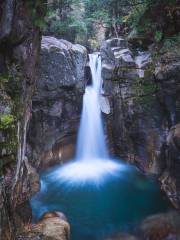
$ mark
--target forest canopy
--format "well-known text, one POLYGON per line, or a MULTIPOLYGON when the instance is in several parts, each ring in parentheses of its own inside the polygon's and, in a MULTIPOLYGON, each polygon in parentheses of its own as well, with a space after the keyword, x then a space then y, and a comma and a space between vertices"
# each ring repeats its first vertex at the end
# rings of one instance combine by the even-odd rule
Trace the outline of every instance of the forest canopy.
POLYGON ((164 36, 176 33, 179 28, 180 6, 180 0, 48 0, 45 33, 48 34, 52 34, 58 37, 65 38, 70 41, 82 43, 87 46, 87 45, 97 41, 97 35, 103 35, 107 38, 114 36, 128 35, 129 34, 144 35, 153 41, 157 41, 158 42, 162 40, 164 36))

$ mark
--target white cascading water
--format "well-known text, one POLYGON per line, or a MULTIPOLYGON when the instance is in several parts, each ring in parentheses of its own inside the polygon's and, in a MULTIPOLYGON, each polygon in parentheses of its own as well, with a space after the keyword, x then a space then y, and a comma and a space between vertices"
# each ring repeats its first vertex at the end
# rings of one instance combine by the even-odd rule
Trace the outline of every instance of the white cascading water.
POLYGON ((59 180, 68 184, 74 185, 79 184, 83 184, 87 182, 97 184, 102 183, 105 178, 109 176, 115 175, 119 170, 123 168, 123 165, 109 159, 109 155, 105 141, 105 138, 103 128, 103 124, 101 116, 100 101, 100 94, 102 86, 101 69, 101 57, 97 54, 89 54, 90 61, 89 63, 92 75, 92 85, 86 87, 85 93, 83 99, 83 107, 78 137, 77 150, 75 160, 67 164, 60 168, 56 169, 52 176, 54 178, 58 176, 59 180))
POLYGON ((80 126, 78 137, 77 150, 76 158, 79 160, 83 160, 101 158, 107 158, 108 156, 105 140, 101 115, 100 102, 100 92, 102 83, 101 76, 101 58, 96 54, 90 54, 89 56, 90 60, 89 64, 91 69, 92 77, 92 86, 87 86, 85 92, 83 100, 83 107, 80 126))

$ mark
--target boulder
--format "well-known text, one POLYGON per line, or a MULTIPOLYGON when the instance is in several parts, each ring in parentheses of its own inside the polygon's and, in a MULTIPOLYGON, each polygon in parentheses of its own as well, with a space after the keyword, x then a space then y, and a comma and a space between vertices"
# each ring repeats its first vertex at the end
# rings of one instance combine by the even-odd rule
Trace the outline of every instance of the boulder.
POLYGON ((142 223, 140 228, 145 238, 145 239, 154 240, 168 240, 173 239, 171 240, 179 239, 180 235, 180 217, 179 213, 173 211, 173 212, 164 213, 151 216, 146 218, 142 223))
POLYGON ((87 53, 86 48, 80 45, 71 43, 65 40, 59 39, 52 37, 43 36, 42 38, 39 77, 37 81, 37 89, 33 98, 32 109, 32 117, 28 134, 28 155, 32 160, 33 164, 37 167, 45 168, 73 158, 75 150, 76 137, 79 124, 83 94, 85 89, 86 80, 85 73, 85 69, 87 61, 87 53))
POLYGON ((37 83, 37 93, 36 95, 38 99, 41 94, 47 93, 48 97, 50 97, 48 93, 51 92, 51 96, 54 91, 56 92, 53 94, 58 94, 58 90, 62 92, 62 88, 69 88, 74 87, 82 91, 84 90, 85 84, 84 74, 84 70, 86 63, 87 57, 87 53, 86 48, 78 44, 73 44, 67 41, 62 39, 58 39, 54 37, 43 36, 41 46, 41 56, 40 77, 37 83))
POLYGON ((130 49, 126 47, 128 46, 127 41, 121 38, 115 38, 104 41, 101 47, 102 67, 102 76, 104 80, 115 80, 119 78, 119 77, 124 78, 129 74, 131 75, 132 70, 136 75, 135 64, 135 63, 132 52, 131 53, 130 49), (131 72, 127 69, 131 67, 131 72), (134 72, 133 70, 134 67, 134 72))
POLYGON ((70 240, 70 228, 69 224, 66 220, 62 219, 62 216, 64 216, 64 214, 56 212, 51 212, 53 213, 46 213, 37 224, 33 224, 28 226, 25 226, 24 230, 22 233, 21 232, 17 238, 19 240, 28 240, 32 239, 37 240, 70 240))

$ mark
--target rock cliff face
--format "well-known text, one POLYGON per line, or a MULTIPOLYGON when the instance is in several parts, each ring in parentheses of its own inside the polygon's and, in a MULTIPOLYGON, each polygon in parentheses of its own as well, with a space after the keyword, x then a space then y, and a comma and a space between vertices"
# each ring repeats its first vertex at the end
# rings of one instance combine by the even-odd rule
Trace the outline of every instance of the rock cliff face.
POLYGON ((152 62, 149 52, 139 52, 132 48, 128 48, 128 43, 122 39, 112 39, 104 42, 101 48, 102 62, 102 72, 104 83, 105 94, 107 94, 111 100, 112 126, 112 131, 116 155, 120 156, 130 162, 137 164, 144 172, 153 173, 161 175, 162 186, 175 206, 179 208, 179 178, 177 177, 180 167, 179 156, 179 152, 178 148, 174 151, 175 146, 166 140, 173 137, 171 127, 180 121, 180 114, 179 110, 180 102, 180 98, 179 71, 180 63, 172 61, 168 63, 163 63, 163 59, 152 62), (169 133, 171 137, 167 137, 169 133))
MULTIPOLYGON (((32 216, 28 201, 31 195, 39 189, 39 181, 36 169, 42 169, 57 163, 61 163, 73 157, 80 116, 82 100, 85 84, 85 68, 87 60, 87 50, 82 46, 52 37, 43 37, 40 50, 41 34, 37 23, 44 11, 42 7, 46 1, 0 0, 0 236, 2 240, 15 239, 15 234, 22 224, 28 222, 32 216), (32 17, 32 9, 35 9, 37 20, 32 17), (39 59, 41 64, 37 75, 37 70, 39 59), (41 3, 36 5, 35 1, 41 3)), ((101 50, 103 65, 102 73, 104 81, 104 96, 101 96, 101 108, 104 113, 110 113, 108 97, 110 101, 111 113, 108 118, 108 130, 111 129, 111 141, 114 147, 115 154, 138 166, 145 172, 158 174, 164 190, 176 208, 180 208, 180 181, 179 177, 180 163, 180 75, 180 62, 173 59, 168 63, 165 55, 153 61, 148 53, 141 53, 134 49, 122 38, 104 41, 101 50)), ((46 219, 38 225, 33 226, 32 232, 24 232, 16 239, 69 239, 69 226, 67 222, 54 216, 53 220, 46 219)))
POLYGON ((26 140, 26 135, 31 109, 31 100, 35 84, 35 79, 37 67, 40 45, 40 30, 32 17, 32 13, 33 7, 35 12, 34 16, 36 20, 42 17, 44 11, 43 7, 40 8, 30 1, 1 0, 0 3, 0 178, 0 233, 1 239, 14 239, 16 230, 17 230, 18 220, 14 221, 15 207, 20 203, 26 200, 31 193, 29 178, 34 178, 32 174, 33 170, 29 164, 28 160, 25 156, 26 140))
POLYGON ((76 136, 80 119, 80 115, 82 102, 82 96, 84 92, 85 84, 85 67, 87 59, 87 54, 86 50, 83 46, 76 44, 72 44, 69 42, 64 40, 60 40, 53 37, 43 37, 41 46, 40 69, 35 96, 33 98, 33 104, 32 119, 30 125, 28 137, 30 158, 33 159, 33 164, 37 167, 42 168, 62 162, 73 157, 74 153, 74 145, 76 141, 76 136))

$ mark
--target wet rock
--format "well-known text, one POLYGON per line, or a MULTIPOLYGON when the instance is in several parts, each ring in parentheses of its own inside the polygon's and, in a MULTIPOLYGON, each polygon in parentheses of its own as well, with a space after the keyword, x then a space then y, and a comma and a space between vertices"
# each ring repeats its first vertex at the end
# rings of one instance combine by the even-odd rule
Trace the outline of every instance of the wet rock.
POLYGON ((31 239, 38 240, 36 239, 43 240, 70 240, 70 227, 67 221, 62 219, 62 216, 64 216, 62 213, 54 212, 55 213, 51 212, 53 213, 48 213, 44 215, 42 219, 36 224, 31 225, 27 226, 26 227, 22 233, 20 233, 17 239, 19 240, 24 239, 26 240, 31 239))
POLYGON ((180 151, 180 123, 177 124, 171 128, 169 133, 167 137, 167 143, 168 145, 173 147, 178 151, 180 151))
POLYGON ((147 88, 142 86, 144 79, 139 78, 139 71, 143 71, 143 76, 146 66, 150 62, 149 53, 143 62, 142 52, 141 54, 141 60, 138 64, 142 66, 137 66, 137 58, 127 47, 128 43, 124 44, 120 47, 114 45, 109 50, 109 45, 107 41, 101 46, 102 64, 111 64, 111 69, 107 75, 107 70, 102 70, 104 82, 104 90, 111 100, 110 106, 112 106, 111 113, 112 111, 112 133, 114 141, 115 149, 116 154, 129 160, 130 162, 139 163, 140 167, 145 170, 151 169, 152 172, 158 172, 161 167, 156 161, 152 161, 156 158, 154 156, 160 152, 162 138, 158 136, 161 135, 161 130, 160 125, 164 123, 164 119, 159 119, 158 115, 160 111, 160 104, 157 103, 153 93, 154 92, 153 85, 153 77, 148 77, 148 81, 147 93, 145 92, 147 88), (118 62, 114 59, 118 56, 121 56, 122 60, 118 62), (147 100, 145 96, 149 94, 150 95, 147 100), (154 162, 151 167, 150 162, 154 162), (148 89, 152 87, 151 92, 148 89), (143 69, 138 68, 143 66, 143 69), (149 162, 146 160, 150 158, 149 162))
POLYGON ((169 133, 167 137, 167 144, 165 158, 167 162, 167 167, 166 169, 160 178, 162 184, 162 188, 166 193, 169 198, 175 207, 179 209, 180 207, 180 179, 179 175, 180 169, 180 124, 176 124, 171 128, 169 133))
MULTIPOLYGON (((23 202, 27 200, 26 196, 30 196, 31 190, 25 187, 30 183, 27 174, 28 171, 26 167, 25 160, 26 136, 30 114, 32 96, 35 86, 38 59, 39 55, 40 37, 40 29, 36 26, 34 24, 31 13, 27 7, 27 1, 17 0, 5 0, 0 2, 0 76, 1 80, 0 99, 0 114, 6 117, 12 117, 13 120, 8 127, 0 127, 0 140, 1 144, 0 151, 0 176, 2 176, 2 170, 7 169, 3 181, 5 181, 4 186, 2 186, 4 204, 2 209, 0 206, 0 222, 1 227, 0 238, 4 239, 13 239, 18 228, 20 227, 19 222, 16 217, 15 209, 19 199, 24 198, 23 202), (11 175, 11 169, 6 165, 10 165, 14 162, 16 165, 15 170, 11 175)), ((43 18, 45 2, 42 1, 41 9, 34 9, 36 13, 34 17, 39 18, 39 13, 43 18)), ((30 174, 31 180, 32 182, 34 175, 30 174)))
POLYGON ((178 174, 179 170, 179 150, 178 129, 170 130, 172 126, 180 121, 180 107, 179 62, 172 60, 169 62, 166 61, 167 56, 163 56, 156 62, 153 63, 149 51, 139 52, 131 44, 131 50, 128 50, 128 42, 121 44, 121 40, 116 46, 117 41, 108 40, 104 42, 101 47, 102 63, 102 72, 104 89, 104 93, 110 101, 111 113, 108 120, 111 131, 109 135, 112 136, 114 144, 114 151, 116 155, 127 160, 129 162, 135 164, 145 172, 161 175, 162 187, 168 194, 168 196, 176 207, 179 205, 179 178, 178 174), (120 56, 121 61, 117 61, 116 56, 120 56), (175 134, 174 138, 169 136, 175 134))
POLYGON ((42 220, 55 217, 58 217, 62 220, 67 221, 67 219, 65 215, 61 212, 56 212, 58 211, 54 212, 48 212, 44 214, 43 215, 40 219, 40 221, 44 221, 42 220))
POLYGON ((39 76, 37 83, 37 90, 33 99, 32 114, 32 118, 28 135, 28 155, 32 160, 33 164, 37 167, 45 168, 72 158, 74 154, 77 131, 79 126, 79 122, 82 102, 82 97, 84 92, 86 80, 85 77, 85 68, 87 60, 87 50, 82 46, 77 44, 73 44, 65 40, 45 36, 42 38, 41 53, 41 62, 39 76))
POLYGON ((2 178, 0 178, 0 235, 2 240, 12 239, 15 233, 13 225, 14 225, 12 217, 11 209, 10 208, 8 198, 7 200, 6 189, 2 178))
MULTIPOLYGON (((156 87, 156 83, 153 79, 153 74, 146 79, 146 72, 143 80, 138 79, 137 70, 133 71, 128 65, 126 70, 125 68, 126 75, 128 71, 131 72, 131 76, 123 78, 117 71, 116 73, 116 77, 104 81, 105 88, 105 92, 113 96, 112 101, 113 109, 116 109, 113 112, 115 140, 116 147, 121 148, 119 152, 125 151, 129 151, 128 155, 131 159, 130 161, 142 163, 141 167, 154 172, 159 172, 163 167, 159 161, 159 157, 163 143, 163 138, 166 137, 166 130, 167 132, 166 123, 168 126, 168 120, 163 112, 160 101, 158 102, 155 95, 156 87), (118 138, 122 142, 120 143, 116 142, 118 138), (136 152, 137 153, 132 154, 134 147, 136 152), (126 150, 126 142, 128 146, 126 150), (148 159, 146 164, 146 159, 148 159)), ((150 60, 147 57, 146 61, 141 64, 144 69, 150 60)), ((119 64, 118 67, 121 69, 123 65, 119 64)), ((111 54, 108 58, 111 59, 111 54)))
POLYGON ((110 110, 111 112, 110 107, 109 99, 106 97, 101 95, 100 98, 100 107, 102 112, 106 114, 110 114, 110 110))
POLYGON ((168 171, 166 171, 161 175, 160 179, 162 186, 161 184, 162 189, 163 189, 174 206, 175 208, 179 209, 180 207, 180 197, 179 192, 180 194, 180 189, 179 176, 175 175, 172 173, 168 171))
POLYGON ((154 240, 158 240, 179 239, 180 235, 180 217, 179 213, 175 212, 169 212, 169 213, 154 215, 155 216, 151 216, 144 220, 141 226, 141 230, 145 238, 145 239, 154 240))

